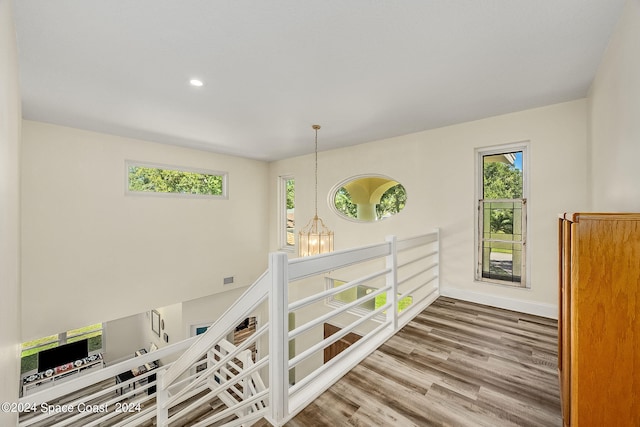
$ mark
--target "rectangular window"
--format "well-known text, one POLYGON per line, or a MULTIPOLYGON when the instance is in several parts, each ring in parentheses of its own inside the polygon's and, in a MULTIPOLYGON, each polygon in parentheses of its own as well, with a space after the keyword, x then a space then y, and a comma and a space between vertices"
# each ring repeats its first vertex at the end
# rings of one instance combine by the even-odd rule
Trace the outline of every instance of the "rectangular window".
POLYGON ((126 162, 127 174, 127 192, 139 194, 156 194, 186 196, 195 196, 227 198, 227 173, 184 168, 131 162, 126 162))
POLYGON ((99 323, 82 328, 72 330, 49 336, 26 342, 22 344, 21 361, 21 373, 24 374, 32 372, 39 372, 38 361, 38 353, 51 348, 59 347, 66 344, 80 341, 86 339, 88 343, 88 353, 99 353, 103 352, 103 324, 99 323))
POLYGON ((521 287, 527 287, 526 272, 526 247, 527 211, 526 184, 527 172, 525 167, 526 161, 527 146, 522 144, 477 151, 478 157, 478 202, 477 241, 478 242, 476 280, 504 284, 521 287))
POLYGON ((279 214, 280 248, 287 251, 293 251, 295 248, 295 179, 290 176, 281 176, 279 184, 279 214))

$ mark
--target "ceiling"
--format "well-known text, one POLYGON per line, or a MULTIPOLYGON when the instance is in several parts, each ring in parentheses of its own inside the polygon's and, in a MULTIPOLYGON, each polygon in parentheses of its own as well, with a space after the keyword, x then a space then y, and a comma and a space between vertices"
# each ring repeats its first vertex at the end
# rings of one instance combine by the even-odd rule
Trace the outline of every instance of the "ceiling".
POLYGON ((14 0, 24 118, 101 132, 270 161, 313 152, 313 124, 320 123, 319 150, 323 150, 371 141, 585 97, 625 0, 306 0, 14 0), (199 88, 188 85, 191 78, 201 79, 205 85, 199 88))

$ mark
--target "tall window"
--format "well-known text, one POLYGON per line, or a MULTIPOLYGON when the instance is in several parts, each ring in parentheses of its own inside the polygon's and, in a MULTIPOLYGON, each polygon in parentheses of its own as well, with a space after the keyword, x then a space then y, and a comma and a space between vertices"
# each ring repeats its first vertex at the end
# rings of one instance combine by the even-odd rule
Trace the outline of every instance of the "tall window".
POLYGON ((281 176, 279 184, 279 219, 280 241, 280 248, 285 250, 292 251, 295 249, 295 179, 291 176, 281 176))
POLYGON ((527 287, 526 272, 526 225, 527 213, 526 184, 527 173, 525 169, 527 152, 527 146, 521 144, 486 150, 478 150, 479 187, 477 239, 478 243, 477 258, 476 280, 498 283, 521 287, 527 287))
POLYGON ((38 353, 45 350, 78 341, 87 339, 88 353, 95 353, 103 352, 103 324, 99 323, 85 327, 71 330, 57 334, 22 343, 21 360, 21 373, 24 374, 31 372, 38 372, 38 353))

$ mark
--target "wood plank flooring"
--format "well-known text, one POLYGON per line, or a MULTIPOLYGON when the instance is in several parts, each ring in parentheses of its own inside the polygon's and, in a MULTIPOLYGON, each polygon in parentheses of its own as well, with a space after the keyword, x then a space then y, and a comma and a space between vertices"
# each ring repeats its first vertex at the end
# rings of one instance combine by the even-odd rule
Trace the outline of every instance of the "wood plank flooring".
POLYGON ((557 369, 557 322, 553 320, 441 297, 371 355, 285 425, 291 427, 332 426, 561 426, 561 419, 557 369))

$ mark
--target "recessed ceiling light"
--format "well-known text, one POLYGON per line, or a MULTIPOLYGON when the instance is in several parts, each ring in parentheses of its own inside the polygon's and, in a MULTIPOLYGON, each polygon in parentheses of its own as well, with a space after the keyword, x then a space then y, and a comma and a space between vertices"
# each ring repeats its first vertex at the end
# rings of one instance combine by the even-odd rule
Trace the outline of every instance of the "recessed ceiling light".
POLYGON ((191 79, 189 83, 191 83, 189 84, 196 87, 200 87, 203 86, 204 83, 200 80, 196 79, 191 79))

